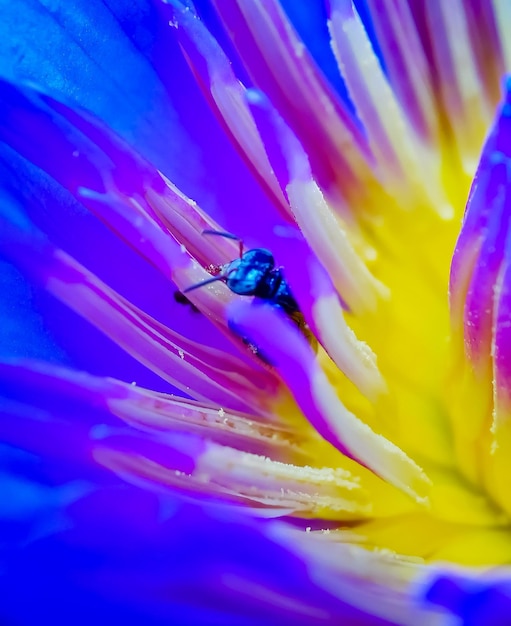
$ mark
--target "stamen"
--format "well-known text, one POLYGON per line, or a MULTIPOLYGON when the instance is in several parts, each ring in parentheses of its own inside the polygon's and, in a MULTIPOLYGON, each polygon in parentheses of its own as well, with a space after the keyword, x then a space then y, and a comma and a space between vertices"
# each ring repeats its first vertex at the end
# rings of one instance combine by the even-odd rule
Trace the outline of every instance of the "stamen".
POLYGON ((347 83, 350 93, 368 136, 369 144, 376 158, 380 178, 387 189, 405 210, 421 204, 421 196, 441 214, 451 215, 451 211, 440 182, 440 164, 436 155, 418 141, 418 136, 414 134, 398 103, 377 59, 363 25, 351 0, 333 0, 329 27, 339 68, 347 83))
POLYGON ((178 2, 169 2, 177 29, 178 38, 186 58, 196 77, 213 111, 217 114, 225 129, 237 145, 253 171, 285 218, 289 219, 289 208, 272 171, 260 137, 245 99, 246 89, 236 77, 230 62, 221 48, 200 20, 189 10, 178 2))
POLYGON ((283 114, 303 145, 310 158, 315 176, 326 189, 335 186, 338 180, 355 196, 369 181, 374 180, 369 167, 370 157, 362 134, 355 124, 347 108, 339 101, 318 70, 304 45, 300 40, 279 4, 274 0, 263 3, 241 0, 234 3, 216 0, 215 5, 247 69, 258 87, 267 95, 278 110, 283 114))
POLYGON ((410 121, 410 131, 417 133, 422 140, 433 146, 437 146, 440 129, 429 66, 410 7, 409 0, 372 0, 367 4, 372 16, 372 21, 378 35, 378 43, 382 49, 386 67, 392 88, 400 102, 402 111, 410 121))
POLYGON ((511 72, 511 41, 510 41, 508 29, 511 22, 511 5, 505 0, 493 0, 492 3, 497 27, 499 34, 500 44, 503 52, 505 71, 507 72, 511 72))
POLYGON ((312 176, 307 156, 292 132, 265 99, 252 94, 250 99, 257 124, 267 148, 269 157, 280 183, 288 198, 294 215, 303 234, 319 259, 328 271, 341 296, 347 303, 350 309, 357 311, 376 308, 377 298, 386 295, 386 289, 370 273, 360 257, 353 248, 347 233, 328 205, 320 189, 312 176))
POLYGON ((491 111, 485 99, 469 34, 466 11, 462 0, 453 0, 447 4, 441 0, 433 0, 424 4, 433 52, 444 106, 455 137, 459 157, 467 174, 471 175, 475 171, 482 143, 491 120, 491 111), (454 31, 456 36, 451 36, 454 31))
POLYGON ((285 272, 301 310, 315 335, 338 367, 359 389, 363 393, 373 400, 385 391, 385 384, 378 369, 375 356, 367 344, 358 340, 346 322, 342 306, 327 273, 303 241, 287 231, 282 234, 283 240, 279 256, 285 263, 285 272))
MULTIPOLYGON (((277 460, 303 462, 310 459, 303 446, 308 437, 303 433, 298 434, 293 428, 263 423, 258 417, 217 408, 175 396, 156 392, 109 378, 98 377, 42 362, 24 361, 0 362, 0 386, 9 397, 23 400, 42 410, 48 405, 53 407, 57 400, 72 413, 76 424, 83 422, 87 412, 106 411, 139 431, 154 434, 172 432, 188 432, 226 446, 257 454, 270 455, 277 460), (29 403, 24 392, 29 385, 33 392, 29 403), (81 406, 85 410, 76 410, 81 406)), ((89 426, 95 425, 93 419, 89 419, 84 422, 89 426)))
POLYGON ((179 243, 181 250, 185 250, 203 266, 212 265, 221 265, 235 257, 236 247, 229 241, 215 241, 209 240, 201 235, 205 229, 219 229, 220 225, 198 206, 196 202, 186 196, 161 173, 159 173, 165 184, 165 188, 161 191, 150 187, 146 189, 146 199, 148 203, 160 218, 168 231, 179 243))
POLYGON ((317 363, 313 352, 301 334, 269 305, 254 307, 238 301, 229 308, 230 319, 242 335, 250 338, 271 360, 288 386, 307 419, 322 436, 344 454, 367 467, 420 502, 424 502, 430 483, 422 469, 393 444, 374 432, 343 406, 317 363), (288 349, 292 344, 293 350, 288 349))
POLYGON ((264 457, 212 445, 205 452, 198 460, 194 474, 199 480, 211 481, 231 493, 243 495, 261 504, 288 507, 295 510, 300 514, 312 514, 327 518, 348 519, 352 516, 356 518, 369 515, 372 508, 369 501, 369 495, 361 489, 357 479, 344 470, 337 470, 330 468, 299 467, 286 463, 279 463, 264 457))
POLYGON ((139 446, 139 441, 111 431, 106 433, 93 453, 100 464, 105 465, 131 482, 144 484, 157 490, 170 488, 179 489, 217 497, 242 504, 250 503, 266 508, 286 511, 298 516, 317 514, 334 519, 365 516, 371 512, 367 494, 362 491, 359 484, 343 471, 294 466, 273 461, 268 458, 236 450, 197 438, 191 435, 167 436, 160 445, 150 441, 139 446), (142 453, 145 444, 148 454, 142 453))

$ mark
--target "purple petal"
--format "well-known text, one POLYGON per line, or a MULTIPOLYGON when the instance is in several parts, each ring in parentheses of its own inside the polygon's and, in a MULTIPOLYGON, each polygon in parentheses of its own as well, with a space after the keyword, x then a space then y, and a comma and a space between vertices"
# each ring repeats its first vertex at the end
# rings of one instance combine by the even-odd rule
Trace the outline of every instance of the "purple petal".
POLYGON ((310 157, 313 169, 322 185, 328 188, 341 179, 349 190, 353 181, 369 174, 367 167, 367 151, 363 137, 345 107, 339 101, 315 66, 313 62, 278 3, 273 1, 262 4, 241 1, 234 5, 218 0, 215 5, 233 41, 256 85, 264 91, 299 138, 310 157), (281 70, 289 67, 289 71, 281 70))
MULTIPOLYGON (((5 92, 4 109, 6 120, 31 130, 29 134, 13 133, 10 125, 0 126, 0 135, 16 149, 37 164, 45 168, 73 193, 123 239, 167 277, 171 277, 181 290, 211 277, 190 261, 192 253, 205 265, 229 262, 237 253, 236 245, 230 239, 202 237, 203 229, 223 230, 157 171, 99 123, 86 114, 78 113, 66 106, 30 88, 20 88, 9 83, 0 83, 5 92), (62 161, 69 166, 61 168, 57 165, 62 161)), ((223 310, 233 294, 220 284, 215 291, 215 298, 210 290, 204 289, 192 295, 191 300, 218 325, 225 327, 223 310)))
MULTIPOLYGON (((114 2, 78 0, 71 7, 66 1, 46 2, 19 1, 14 11, 5 7, 1 28, 1 56, 3 60, 3 74, 44 84, 45 88, 86 107, 139 147, 146 156, 153 159, 170 174, 179 173, 180 180, 195 181, 198 174, 198 154, 190 151, 187 165, 178 157, 191 143, 188 133, 182 125, 178 114, 153 66, 159 45, 160 28, 157 11, 145 0, 135 0, 128 6, 114 2)), ((187 68, 176 49, 172 65, 175 73, 186 74, 187 68)))
POLYGON ((508 184, 508 166, 507 161, 511 155, 509 147, 511 135, 510 94, 507 86, 505 100, 498 114, 491 132, 486 142, 470 193, 463 223, 454 254, 451 268, 450 293, 452 317, 455 325, 460 323, 468 291, 482 290, 486 289, 486 295, 480 294, 481 300, 476 297, 472 298, 465 311, 465 324, 473 318, 478 322, 474 330, 475 334, 491 332, 487 319, 485 329, 479 323, 480 316, 476 311, 482 307, 492 309, 491 297, 487 290, 495 281, 496 262, 503 258, 503 248, 502 233, 506 232, 505 226, 509 218, 509 210, 506 191, 508 184), (489 273, 489 282, 475 281, 473 276, 478 265, 481 272, 489 273), (489 247, 485 252, 481 250, 488 238, 489 247), (491 239, 498 249, 492 251, 491 239), (489 261, 489 253, 493 260, 489 261))
POLYGON ((205 94, 207 100, 228 134, 235 143, 258 179, 284 217, 289 219, 289 212, 287 204, 277 184, 260 138, 244 98, 246 90, 236 77, 229 61, 220 47, 201 21, 193 13, 178 2, 173 2, 171 6, 179 41, 186 57, 195 75, 205 94))
POLYGON ((292 393, 298 405, 308 420, 319 434, 344 454, 406 492, 423 504, 431 483, 422 469, 396 446, 371 430, 345 407, 337 396, 319 365, 311 348, 303 336, 288 319, 269 304, 248 304, 244 302, 235 302, 229 309, 230 325, 243 337, 249 338, 277 369, 292 393))
MULTIPOLYGON (((4 566, 7 576, 2 577, 2 617, 26 620, 31 615, 30 600, 37 602, 41 618, 53 622, 57 616, 71 614, 65 599, 73 599, 72 605, 79 608, 86 598, 94 604, 103 597, 116 604, 107 614, 124 615, 120 606, 128 606, 132 614, 127 623, 158 623, 203 624, 216 620, 221 624, 254 626, 261 623, 272 625, 291 623, 299 625, 347 623, 357 626, 368 625, 381 626, 391 623, 351 606, 311 580, 308 563, 272 537, 265 524, 256 524, 246 519, 209 511, 193 506, 174 506, 170 520, 159 522, 157 503, 154 498, 138 489, 130 487, 101 488, 69 507, 70 528, 46 539, 37 541, 8 560, 4 566), (54 565, 48 570, 48 561, 54 565)), ((85 615, 90 615, 91 609, 85 604, 85 615)))
POLYGON ((504 570, 501 574, 483 574, 471 578, 463 575, 459 572, 431 573, 427 579, 423 581, 419 592, 422 600, 426 603, 431 603, 445 608, 461 619, 462 626, 506 626, 509 622, 509 615, 511 611, 511 583, 509 579, 509 573, 504 570))
POLYGON ((432 141, 438 137, 438 121, 429 66, 409 4, 406 0, 373 0, 369 5, 373 23, 378 34, 378 44, 381 46, 385 63, 393 88, 403 108, 411 120, 415 131, 432 141))
POLYGON ((256 121, 266 146, 269 157, 280 184, 288 199, 294 216, 307 241, 329 274, 339 293, 350 309, 357 310, 375 308, 378 290, 383 288, 372 276, 354 249, 346 233, 340 226, 336 216, 328 204, 312 175, 307 155, 293 133, 265 98, 252 91, 250 98, 256 121))
POLYGON ((84 403, 94 409, 101 409, 119 418, 118 427, 123 423, 141 432, 148 432, 156 435, 168 431, 191 433, 227 446, 254 453, 265 454, 284 461, 294 457, 303 459, 305 454, 300 452, 299 447, 304 438, 289 427, 265 424, 254 420, 253 416, 240 414, 146 389, 109 378, 97 377, 41 362, 23 360, 10 362, 0 362, 0 388, 11 397, 23 400, 25 389, 30 388, 37 399, 38 406, 50 408, 75 402, 84 403))
POLYGON ((487 100, 475 58, 475 50, 471 40, 465 4, 459 0, 454 0, 446 4, 438 0, 434 0, 424 4, 425 19, 434 61, 431 65, 436 73, 434 79, 441 93, 442 103, 454 135, 454 140, 461 161, 466 172, 471 174, 478 158, 480 148, 490 122, 494 103, 487 100), (455 38, 450 35, 454 31, 458 34, 455 38))
MULTIPOLYGON (((509 445, 509 412, 511 408, 511 388, 509 382, 511 364, 509 348, 511 311, 509 290, 511 249, 511 197, 509 193, 510 170, 511 106, 510 84, 508 80, 503 104, 498 112, 493 128, 486 142, 469 198, 464 221, 454 254, 451 270, 451 312, 456 350, 464 345, 469 367, 462 372, 465 381, 473 380, 475 392, 469 406, 461 395, 461 403, 454 403, 455 425, 459 435, 459 444, 466 446, 479 456, 480 462, 465 463, 464 471, 475 481, 484 476, 485 486, 504 509, 508 510, 511 505, 505 477, 508 473, 509 445)), ((459 387, 463 392, 466 381, 459 387)))
POLYGON ((166 380, 177 386, 186 393, 194 393, 197 397, 210 398, 224 405, 247 410, 250 402, 247 384, 253 387, 255 411, 261 410, 261 390, 259 386, 265 378, 275 390, 273 376, 261 373, 260 377, 252 369, 245 381, 239 375, 246 367, 240 361, 179 336, 127 301, 105 285, 64 253, 35 235, 24 236, 18 231, 15 236, 3 245, 4 251, 55 295, 101 329, 122 347, 166 380), (235 398, 241 391, 242 401, 235 398), (258 380, 257 387, 250 381, 258 380), (216 364, 214 354, 218 356, 216 364), (227 368, 221 373, 223 367, 227 368))

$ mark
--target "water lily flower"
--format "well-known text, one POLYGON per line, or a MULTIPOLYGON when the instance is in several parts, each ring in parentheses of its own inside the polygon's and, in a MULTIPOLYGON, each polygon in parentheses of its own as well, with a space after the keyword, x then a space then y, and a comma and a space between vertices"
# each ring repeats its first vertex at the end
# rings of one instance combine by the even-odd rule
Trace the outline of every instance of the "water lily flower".
POLYGON ((0 86, 2 309, 5 318, 0 356, 2 581, 0 614, 4 622, 183 624, 507 624, 511 606, 511 349, 510 189, 511 137, 511 10, 505 1, 330 0, 328 7, 263 0, 166 1, 41 3, 23 3, 24 20, 7 10, 0 86), (26 290, 34 305, 11 311, 26 290))

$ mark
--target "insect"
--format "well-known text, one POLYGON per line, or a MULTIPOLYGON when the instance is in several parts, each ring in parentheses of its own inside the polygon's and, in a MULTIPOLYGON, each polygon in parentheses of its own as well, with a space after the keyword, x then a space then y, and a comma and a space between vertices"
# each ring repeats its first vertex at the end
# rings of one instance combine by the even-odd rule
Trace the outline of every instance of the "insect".
POLYGON ((269 303, 284 312, 297 326, 312 345, 315 340, 286 281, 281 267, 275 267, 275 261, 272 253, 264 248, 255 248, 244 251, 242 241, 235 235, 221 231, 205 230, 202 234, 220 236, 238 241, 240 245, 240 256, 227 264, 217 267, 215 276, 197 284, 189 287, 182 292, 185 293, 216 281, 223 281, 231 291, 239 295, 248 296, 254 296, 269 303))

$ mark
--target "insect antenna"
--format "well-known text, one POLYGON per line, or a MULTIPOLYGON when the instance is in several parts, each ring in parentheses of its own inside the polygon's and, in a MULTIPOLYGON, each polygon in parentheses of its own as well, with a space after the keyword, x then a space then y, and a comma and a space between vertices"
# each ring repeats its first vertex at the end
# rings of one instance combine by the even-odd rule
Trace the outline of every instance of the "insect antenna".
POLYGON ((238 237, 234 234, 222 231, 218 231, 210 229, 202 230, 202 235, 209 235, 222 236, 222 237, 237 241, 239 242, 239 253, 241 258, 243 254, 243 241, 238 237))
POLYGON ((184 294, 196 289, 218 281, 224 280, 225 276, 223 275, 219 275, 195 284, 190 286, 183 290, 182 291, 183 295, 184 294))

